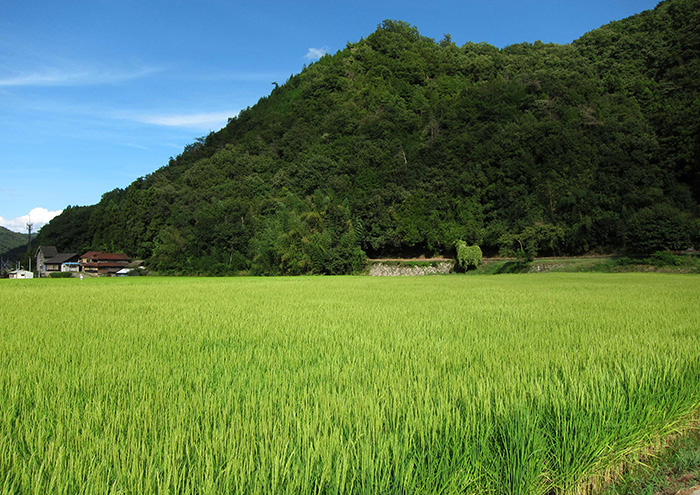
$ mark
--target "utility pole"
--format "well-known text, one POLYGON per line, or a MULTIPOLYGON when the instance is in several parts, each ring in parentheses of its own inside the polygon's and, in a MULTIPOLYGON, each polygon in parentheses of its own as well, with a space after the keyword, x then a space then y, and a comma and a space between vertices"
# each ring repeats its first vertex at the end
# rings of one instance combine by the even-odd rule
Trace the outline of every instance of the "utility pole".
POLYGON ((26 224, 26 226, 28 231, 28 235, 27 252, 29 263, 29 269, 30 273, 32 271, 31 264, 31 256, 29 255, 31 246, 31 236, 33 224, 32 225, 31 221, 26 224))

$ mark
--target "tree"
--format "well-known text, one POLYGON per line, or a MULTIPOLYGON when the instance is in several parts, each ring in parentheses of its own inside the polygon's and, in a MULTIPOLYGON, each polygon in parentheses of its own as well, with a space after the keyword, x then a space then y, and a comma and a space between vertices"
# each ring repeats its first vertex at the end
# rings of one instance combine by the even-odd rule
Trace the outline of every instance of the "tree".
POLYGON ((531 243, 523 243, 522 236, 521 234, 504 233, 498 238, 499 248, 499 254, 503 257, 513 257, 517 258, 519 263, 523 264, 531 262, 533 260, 537 253, 535 246, 531 243))
POLYGON ((456 242, 457 254, 457 259, 460 266, 466 270, 473 268, 477 268, 482 262, 482 251, 479 246, 475 245, 470 246, 461 240, 456 242))
POLYGON ((667 204, 661 204, 642 209, 633 215, 628 224, 627 241, 627 250, 647 254, 664 250, 682 250, 690 247, 693 239, 693 232, 695 224, 689 215, 667 204))

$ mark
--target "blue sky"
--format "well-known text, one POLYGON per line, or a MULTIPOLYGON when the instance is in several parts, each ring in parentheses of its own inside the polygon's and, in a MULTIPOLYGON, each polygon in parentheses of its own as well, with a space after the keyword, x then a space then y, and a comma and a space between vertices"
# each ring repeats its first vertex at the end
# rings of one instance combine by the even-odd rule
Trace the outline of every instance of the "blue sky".
POLYGON ((602 25, 654 7, 656 0, 461 0, 387 0, 296 1, 150 0, 69 0, 0 0, 0 225, 22 232, 30 211, 35 230, 67 205, 96 204, 102 194, 158 169, 196 138, 223 127, 228 119, 270 93, 273 82, 283 83, 325 52, 335 52, 373 32, 383 19, 403 20, 417 27, 422 35, 439 40, 448 32, 456 44, 485 41, 500 47, 525 41, 567 43, 602 25))

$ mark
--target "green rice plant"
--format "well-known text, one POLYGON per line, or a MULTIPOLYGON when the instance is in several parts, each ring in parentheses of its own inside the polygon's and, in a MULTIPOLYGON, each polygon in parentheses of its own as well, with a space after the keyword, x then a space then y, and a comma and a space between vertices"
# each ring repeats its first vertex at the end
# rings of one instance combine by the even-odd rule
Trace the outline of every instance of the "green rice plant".
POLYGON ((574 494, 665 435, 683 429, 700 405, 700 279, 689 275, 550 273, 518 276, 389 278, 357 277, 245 278, 160 278, 6 281, 0 282, 0 493, 436 493, 574 494))

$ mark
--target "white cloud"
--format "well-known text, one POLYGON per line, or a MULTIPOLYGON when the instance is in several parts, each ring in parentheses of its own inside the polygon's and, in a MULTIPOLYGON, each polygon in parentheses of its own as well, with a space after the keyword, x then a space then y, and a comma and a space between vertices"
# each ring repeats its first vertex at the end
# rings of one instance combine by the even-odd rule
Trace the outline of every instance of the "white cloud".
POLYGON ((158 71, 156 68, 144 68, 128 71, 119 71, 97 68, 83 68, 73 67, 71 68, 51 69, 29 73, 9 75, 0 75, 0 87, 33 86, 82 86, 112 84, 143 77, 158 71))
POLYGON ((8 229, 16 232, 25 233, 27 232, 26 224, 30 222, 33 224, 32 231, 36 232, 47 223, 56 216, 60 214, 63 210, 51 211, 41 207, 38 207, 31 210, 28 214, 12 219, 6 219, 0 216, 0 225, 8 229))
POLYGON ((143 115, 130 118, 134 120, 144 123, 163 126, 203 129, 219 129, 223 127, 228 123, 228 119, 236 115, 236 112, 214 112, 210 113, 176 114, 152 115, 143 115))
POLYGON ((327 47, 323 47, 321 48, 309 48, 307 53, 305 56, 306 59, 311 60, 317 60, 324 56, 327 52, 328 48, 327 47))

